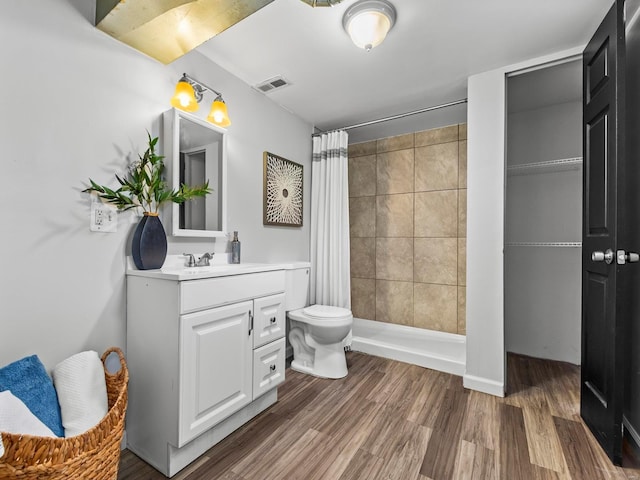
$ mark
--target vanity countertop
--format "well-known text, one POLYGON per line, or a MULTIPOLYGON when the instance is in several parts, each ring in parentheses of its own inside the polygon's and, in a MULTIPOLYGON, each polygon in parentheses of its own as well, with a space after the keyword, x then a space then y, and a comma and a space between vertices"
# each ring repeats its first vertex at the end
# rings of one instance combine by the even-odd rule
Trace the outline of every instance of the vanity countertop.
POLYGON ((136 269, 130 257, 128 257, 127 275, 178 281, 201 279, 245 274, 279 270, 284 270, 296 268, 309 268, 310 262, 299 261, 293 262, 271 263, 242 263, 238 264, 220 263, 213 263, 209 266, 197 267, 186 267, 184 264, 184 257, 180 256, 169 256, 161 269, 143 270, 136 269))

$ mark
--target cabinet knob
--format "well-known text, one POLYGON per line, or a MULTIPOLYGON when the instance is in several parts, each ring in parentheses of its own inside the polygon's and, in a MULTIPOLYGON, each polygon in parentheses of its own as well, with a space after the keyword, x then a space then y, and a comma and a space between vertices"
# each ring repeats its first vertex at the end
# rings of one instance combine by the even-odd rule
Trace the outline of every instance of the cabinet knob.
POLYGON ((270 366, 270 371, 275 371, 277 367, 275 366, 277 365, 273 364, 271 365, 270 366))
POLYGON ((271 317, 270 319, 270 323, 272 324, 276 323, 276 319, 277 321, 276 317, 271 317))

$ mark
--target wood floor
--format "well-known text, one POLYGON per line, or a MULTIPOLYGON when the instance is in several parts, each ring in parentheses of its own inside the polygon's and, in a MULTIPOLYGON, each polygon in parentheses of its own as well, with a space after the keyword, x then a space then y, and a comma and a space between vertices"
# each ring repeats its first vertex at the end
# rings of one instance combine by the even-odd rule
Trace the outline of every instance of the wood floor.
MULTIPOLYGON (((173 478, 179 480, 315 480, 397 479, 406 480, 492 480, 603 479, 640 480, 640 470, 614 468, 579 418, 579 368, 572 365, 513 355, 508 356, 509 395, 503 399, 464 389, 461 378, 411 365, 357 353, 348 353, 349 375, 342 380, 324 380, 287 370, 287 379, 280 388, 278 403, 235 432, 173 478)), ((166 478, 125 449, 118 480, 153 480, 166 478)))

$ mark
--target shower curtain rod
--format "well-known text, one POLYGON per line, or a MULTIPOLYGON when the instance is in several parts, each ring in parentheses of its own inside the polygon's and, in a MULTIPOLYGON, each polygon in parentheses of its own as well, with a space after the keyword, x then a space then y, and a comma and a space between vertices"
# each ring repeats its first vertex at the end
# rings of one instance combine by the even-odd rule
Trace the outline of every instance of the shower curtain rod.
POLYGON ((422 113, 428 112, 461 104, 467 103, 467 98, 458 100, 417 110, 413 111, 364 122, 339 128, 325 131, 321 131, 312 135, 313 136, 317 136, 331 131, 348 130, 362 127, 406 117, 422 113))

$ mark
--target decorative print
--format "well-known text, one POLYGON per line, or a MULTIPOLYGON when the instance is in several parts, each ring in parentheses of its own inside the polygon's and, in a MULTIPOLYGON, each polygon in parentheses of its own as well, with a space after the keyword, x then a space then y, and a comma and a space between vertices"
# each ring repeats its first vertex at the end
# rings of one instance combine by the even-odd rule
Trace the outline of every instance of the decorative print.
POLYGON ((263 221, 264 225, 295 226, 302 226, 303 220, 303 166, 268 152, 264 152, 264 188, 263 221))

